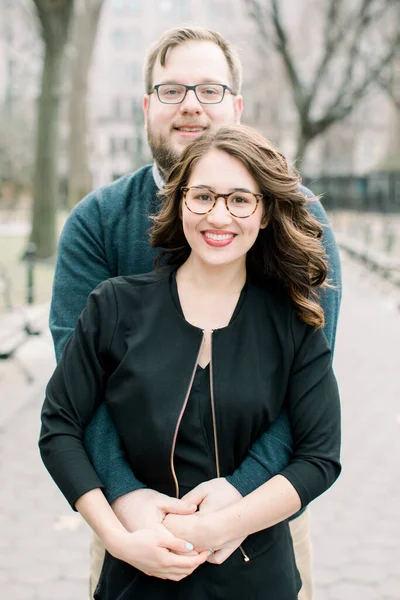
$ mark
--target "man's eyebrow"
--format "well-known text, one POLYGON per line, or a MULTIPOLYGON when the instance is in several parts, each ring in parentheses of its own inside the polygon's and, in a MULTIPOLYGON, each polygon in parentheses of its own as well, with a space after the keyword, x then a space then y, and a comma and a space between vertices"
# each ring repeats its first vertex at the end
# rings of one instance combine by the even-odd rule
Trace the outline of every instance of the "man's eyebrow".
MULTIPOLYGON (((165 80, 161 79, 161 81, 157 84, 154 85, 187 85, 189 84, 184 84, 172 79, 165 80)), ((208 83, 211 84, 225 85, 220 81, 219 81, 207 78, 202 78, 204 79, 200 81, 197 83, 192 85, 200 85, 208 83)))

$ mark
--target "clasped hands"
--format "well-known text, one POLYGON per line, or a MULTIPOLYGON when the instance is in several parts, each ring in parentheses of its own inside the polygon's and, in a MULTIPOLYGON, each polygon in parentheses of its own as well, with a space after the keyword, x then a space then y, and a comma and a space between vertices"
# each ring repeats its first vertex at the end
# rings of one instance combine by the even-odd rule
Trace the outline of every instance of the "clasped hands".
POLYGON ((244 540, 226 541, 229 535, 225 535, 216 528, 215 512, 238 500, 243 496, 224 478, 218 478, 202 483, 181 499, 176 499, 147 488, 134 491, 114 501, 111 507, 129 534, 111 553, 149 575, 178 581, 191 574, 195 569, 206 561, 216 564, 222 564, 239 546, 244 540))

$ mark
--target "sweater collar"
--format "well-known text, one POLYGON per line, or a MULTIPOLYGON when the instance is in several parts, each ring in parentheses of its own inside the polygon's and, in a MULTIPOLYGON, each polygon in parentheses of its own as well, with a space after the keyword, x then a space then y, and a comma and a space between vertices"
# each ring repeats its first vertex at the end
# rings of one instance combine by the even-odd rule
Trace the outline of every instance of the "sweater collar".
POLYGON ((165 181, 156 163, 153 163, 152 172, 155 183, 159 190, 160 190, 164 187, 165 183, 165 181))

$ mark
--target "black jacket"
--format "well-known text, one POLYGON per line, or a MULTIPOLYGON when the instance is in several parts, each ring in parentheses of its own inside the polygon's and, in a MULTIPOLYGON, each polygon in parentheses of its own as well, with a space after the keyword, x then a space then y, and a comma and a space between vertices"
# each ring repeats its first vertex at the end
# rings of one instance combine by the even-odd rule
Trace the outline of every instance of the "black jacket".
MULTIPOLYGON (((133 471, 142 483, 169 495, 179 495, 179 484, 174 475, 173 452, 181 415, 190 389, 204 332, 184 320, 176 291, 175 271, 172 267, 145 275, 115 278, 106 281, 93 291, 47 388, 42 414, 40 449, 45 465, 72 506, 81 495, 102 485, 84 450, 83 433, 100 403, 106 402, 133 471)), ((289 413, 294 439, 294 451, 291 464, 281 472, 295 487, 304 506, 328 488, 339 475, 340 415, 338 390, 332 370, 330 351, 322 330, 316 331, 299 320, 288 294, 273 282, 259 283, 247 281, 229 326, 212 332, 211 386, 212 408, 215 427, 216 476, 228 476, 240 465, 252 445, 286 406, 289 413)))

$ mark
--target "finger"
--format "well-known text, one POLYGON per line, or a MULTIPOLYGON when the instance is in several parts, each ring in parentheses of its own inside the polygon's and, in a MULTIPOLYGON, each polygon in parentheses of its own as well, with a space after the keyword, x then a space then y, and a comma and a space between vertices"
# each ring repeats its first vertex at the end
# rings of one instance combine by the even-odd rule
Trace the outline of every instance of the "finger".
POLYGON ((183 500, 190 504, 196 504, 197 507, 207 496, 208 494, 207 488, 201 484, 186 494, 182 499, 183 500))
POLYGON ((235 548, 224 548, 216 551, 207 558, 207 562, 218 565, 224 563, 235 550, 235 548))
POLYGON ((159 546, 167 549, 172 553, 177 554, 175 555, 181 554, 186 555, 193 552, 194 548, 191 543, 182 539, 176 537, 166 529, 164 534, 161 538, 159 542, 159 546))
POLYGON ((181 514, 190 514, 194 513, 197 509, 197 504, 186 500, 182 500, 174 498, 169 498, 163 502, 161 507, 166 513, 181 514))
POLYGON ((165 571, 169 573, 174 572, 187 572, 195 570, 195 569, 206 561, 208 556, 208 550, 199 553, 195 556, 188 556, 178 555, 173 553, 169 553, 165 560, 168 564, 164 564, 165 571))

